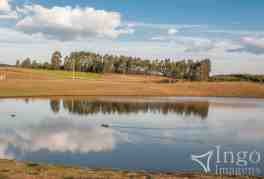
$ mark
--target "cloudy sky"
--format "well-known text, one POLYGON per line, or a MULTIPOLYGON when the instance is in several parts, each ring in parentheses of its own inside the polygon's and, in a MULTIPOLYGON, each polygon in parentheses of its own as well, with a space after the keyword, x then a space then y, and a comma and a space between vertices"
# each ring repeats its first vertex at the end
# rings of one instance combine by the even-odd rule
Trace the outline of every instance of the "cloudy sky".
POLYGON ((17 59, 29 56, 42 62, 47 61, 54 50, 59 50, 65 55, 75 50, 82 50, 103 53, 118 54, 143 57, 152 59, 159 58, 171 58, 177 60, 190 58, 194 59, 211 58, 213 65, 212 69, 214 74, 225 73, 251 73, 264 74, 264 1, 254 0, 249 1, 221 0, 171 0, 163 1, 143 0, 137 1, 131 0, 16 0, 0 0, 0 63, 7 63, 14 64, 17 59))

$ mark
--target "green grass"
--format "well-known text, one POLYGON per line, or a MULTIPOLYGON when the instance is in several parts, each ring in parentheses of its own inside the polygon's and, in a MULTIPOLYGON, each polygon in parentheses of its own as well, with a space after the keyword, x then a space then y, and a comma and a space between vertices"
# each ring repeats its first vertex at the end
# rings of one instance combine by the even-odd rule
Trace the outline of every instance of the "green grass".
MULTIPOLYGON (((33 72, 42 73, 44 75, 46 75, 51 77, 60 78, 58 79, 72 78, 73 76, 73 72, 69 71, 57 70, 47 70, 37 69, 33 69, 33 72)), ((78 79, 97 79, 101 77, 101 74, 86 72, 75 72, 75 78, 78 79)))

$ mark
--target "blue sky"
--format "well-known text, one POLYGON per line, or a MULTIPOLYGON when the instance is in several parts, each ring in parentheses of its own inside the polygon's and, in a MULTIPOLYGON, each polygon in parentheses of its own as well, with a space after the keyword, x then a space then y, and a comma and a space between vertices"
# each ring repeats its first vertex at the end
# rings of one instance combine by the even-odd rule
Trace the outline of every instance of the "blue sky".
POLYGON ((89 6, 98 9, 102 9, 110 11, 114 10, 122 13, 123 18, 128 21, 142 21, 148 23, 177 24, 202 24, 222 27, 222 26, 230 28, 234 28, 255 29, 263 28, 264 25, 261 17, 264 17, 264 1, 260 0, 209 0, 168 0, 164 1, 158 0, 153 2, 153 0, 102 0, 64 0, 66 1, 58 0, 40 0, 28 1, 20 0, 16 2, 19 3, 30 2, 44 5, 48 7, 57 6, 63 6, 67 5, 74 6, 82 6, 80 7, 89 6))
POLYGON ((41 61, 49 60, 50 53, 55 50, 61 50, 65 56, 72 50, 84 50, 97 52, 137 56, 150 59, 161 58, 170 58, 177 60, 190 58, 194 59, 211 58, 213 65, 213 73, 264 73, 264 25, 263 21, 264 13, 264 1, 258 0, 169 0, 165 1, 137 0, 69 0, 64 1, 58 0, 0 0, 0 62, 13 63, 20 58, 24 58, 28 56, 41 61))

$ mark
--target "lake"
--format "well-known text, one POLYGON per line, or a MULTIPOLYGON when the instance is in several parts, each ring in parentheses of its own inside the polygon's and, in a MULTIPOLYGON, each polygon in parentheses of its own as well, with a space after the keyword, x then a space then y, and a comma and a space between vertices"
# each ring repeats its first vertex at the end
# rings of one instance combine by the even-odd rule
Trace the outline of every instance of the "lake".
POLYGON ((38 99, 0 99, 0 159, 13 159, 45 163, 50 163, 98 168, 107 168, 160 171, 207 171, 220 173, 240 170, 245 174, 264 175, 264 100, 259 99, 180 97, 95 97, 91 98, 77 97, 66 97, 68 98, 38 99))

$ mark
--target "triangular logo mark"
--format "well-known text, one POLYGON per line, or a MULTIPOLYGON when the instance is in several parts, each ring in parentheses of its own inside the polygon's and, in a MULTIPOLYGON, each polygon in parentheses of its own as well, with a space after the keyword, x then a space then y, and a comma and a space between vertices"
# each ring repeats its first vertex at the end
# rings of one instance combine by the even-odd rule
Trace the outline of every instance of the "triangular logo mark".
POLYGON ((207 173, 211 171, 210 166, 210 161, 213 155, 214 151, 212 150, 204 154, 200 155, 191 155, 191 160, 192 160, 200 164, 200 165, 204 170, 207 173), (205 163, 200 159, 206 159, 206 163, 205 163))

